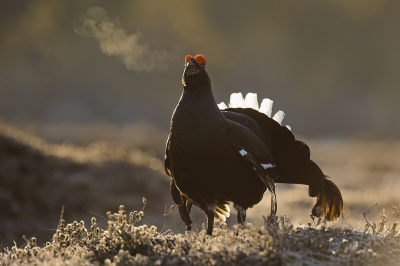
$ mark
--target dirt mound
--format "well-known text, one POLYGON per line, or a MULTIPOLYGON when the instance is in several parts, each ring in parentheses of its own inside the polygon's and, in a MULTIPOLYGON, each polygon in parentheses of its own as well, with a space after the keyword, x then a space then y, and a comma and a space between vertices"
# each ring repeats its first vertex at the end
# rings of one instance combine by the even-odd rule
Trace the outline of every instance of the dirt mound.
POLYGON ((150 201, 146 208, 150 221, 153 213, 162 216, 164 209, 164 203, 169 202, 169 184, 161 170, 162 163, 153 153, 123 147, 107 142, 97 142, 83 147, 79 147, 71 144, 51 144, 37 137, 30 135, 4 124, 0 123, 0 245, 9 246, 13 240, 24 242, 20 236, 24 235, 28 237, 37 236, 39 244, 50 238, 57 226, 63 203, 65 207, 64 218, 69 220, 82 219, 90 219, 92 215, 89 211, 104 215, 107 210, 114 208, 122 203, 133 209, 141 208, 141 197, 156 198, 159 204, 150 201))

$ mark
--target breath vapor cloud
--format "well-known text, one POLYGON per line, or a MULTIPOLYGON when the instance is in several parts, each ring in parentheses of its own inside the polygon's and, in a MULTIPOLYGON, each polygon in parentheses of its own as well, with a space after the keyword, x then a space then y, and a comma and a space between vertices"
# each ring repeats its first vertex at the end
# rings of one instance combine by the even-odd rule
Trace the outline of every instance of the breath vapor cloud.
POLYGON ((134 34, 128 35, 121 25, 118 17, 111 19, 110 18, 106 10, 100 7, 90 7, 87 14, 82 17, 83 26, 73 29, 79 34, 88 37, 93 37, 97 39, 99 43, 101 51, 106 55, 115 56, 125 65, 127 69, 135 71, 144 71, 148 72, 156 70, 163 70, 167 69, 169 64, 178 62, 179 55, 177 47, 171 51, 154 49, 149 42, 145 40, 142 33, 138 32, 134 34))

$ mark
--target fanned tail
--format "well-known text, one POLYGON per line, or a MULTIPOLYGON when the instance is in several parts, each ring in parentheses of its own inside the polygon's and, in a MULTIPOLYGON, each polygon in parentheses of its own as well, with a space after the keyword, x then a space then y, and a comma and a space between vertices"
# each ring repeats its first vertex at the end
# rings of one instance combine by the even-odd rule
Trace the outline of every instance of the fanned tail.
POLYGON ((272 107, 273 101, 265 98, 258 109, 257 95, 249 93, 244 100, 241 93, 236 93, 231 95, 231 102, 228 109, 223 102, 218 106, 225 111, 244 114, 252 118, 267 132, 271 140, 270 144, 272 148, 273 156, 275 162, 279 173, 279 178, 273 181, 277 183, 284 183, 309 185, 309 197, 317 197, 317 202, 312 210, 312 214, 317 217, 325 217, 329 222, 340 218, 343 210, 343 201, 341 193, 339 189, 332 181, 328 180, 317 164, 310 159, 310 148, 303 142, 295 139, 289 126, 280 126, 285 115, 282 111, 278 111, 271 119, 272 107))
MULTIPOLYGON (((260 112, 266 115, 271 118, 272 111, 273 101, 267 98, 263 99, 260 107, 259 107, 256 93, 248 93, 244 99, 241 92, 238 93, 231 93, 230 99, 229 108, 250 108, 260 112)), ((276 121, 281 124, 285 116, 284 112, 280 110, 274 115, 272 119, 276 121)), ((227 105, 223 102, 218 105, 219 109, 224 110, 228 109, 227 105)), ((288 124, 286 127, 290 130, 292 129, 288 124)))
POLYGON ((339 189, 332 181, 328 180, 329 176, 324 175, 322 171, 316 163, 310 160, 306 171, 306 175, 308 176, 309 194, 310 197, 317 197, 317 201, 315 205, 312 210, 312 215, 320 218, 325 217, 328 221, 332 221, 337 220, 341 216, 343 209, 343 201, 341 193, 339 189))
POLYGON ((317 197, 317 201, 315 205, 312 210, 312 215, 318 217, 325 217, 329 221, 333 221, 339 219, 343 211, 343 201, 341 193, 338 187, 331 181, 326 179, 325 182, 325 188, 317 197))

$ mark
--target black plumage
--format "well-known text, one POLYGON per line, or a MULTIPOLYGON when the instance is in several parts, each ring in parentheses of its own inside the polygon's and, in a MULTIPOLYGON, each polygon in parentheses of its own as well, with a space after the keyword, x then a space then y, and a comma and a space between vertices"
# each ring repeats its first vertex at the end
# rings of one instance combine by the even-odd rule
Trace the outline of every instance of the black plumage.
POLYGON ((288 183, 309 185, 309 195, 318 199, 312 211, 313 216, 325 217, 330 221, 339 218, 343 208, 343 201, 339 190, 332 182, 328 180, 318 166, 310 158, 310 150, 306 144, 295 139, 291 131, 266 115, 251 108, 229 108, 224 111, 219 110, 212 93, 210 78, 205 68, 206 61, 203 56, 199 55, 194 58, 187 56, 183 77, 184 91, 172 117, 169 137, 167 142, 165 160, 165 169, 171 180, 171 192, 174 202, 178 205, 181 217, 190 231, 190 209, 193 203, 204 211, 208 219, 207 233, 212 235, 214 217, 222 219, 229 216, 229 208, 226 203, 232 202, 238 211, 238 223, 245 222, 245 211, 261 201, 264 193, 267 189, 271 192, 271 216, 276 214, 275 183, 288 183))

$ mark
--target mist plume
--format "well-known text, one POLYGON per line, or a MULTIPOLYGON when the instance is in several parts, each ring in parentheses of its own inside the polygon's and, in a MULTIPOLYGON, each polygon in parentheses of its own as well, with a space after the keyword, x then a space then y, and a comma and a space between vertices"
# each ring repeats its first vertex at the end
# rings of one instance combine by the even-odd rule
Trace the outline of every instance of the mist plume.
POLYGON ((87 37, 94 37, 99 41, 100 49, 104 54, 118 57, 121 62, 125 65, 127 69, 135 71, 144 71, 148 72, 156 70, 166 70, 170 64, 178 61, 179 56, 177 47, 171 51, 153 49, 147 40, 146 41, 141 32, 129 35, 126 32, 122 27, 120 23, 119 17, 117 17, 110 19, 106 10, 100 7, 90 7, 87 14, 82 17, 83 26, 74 28, 77 33, 87 37))

